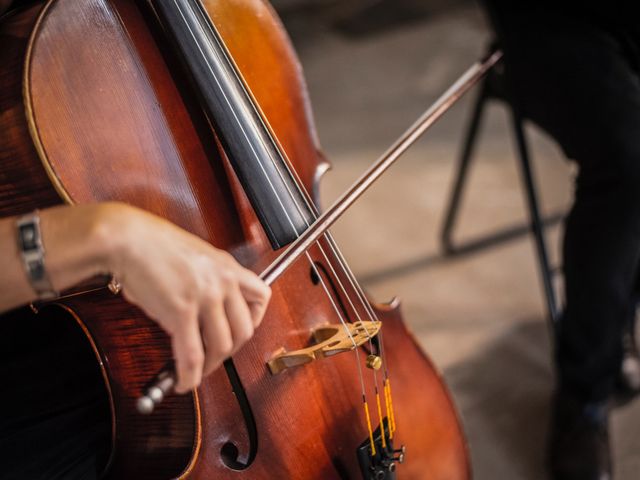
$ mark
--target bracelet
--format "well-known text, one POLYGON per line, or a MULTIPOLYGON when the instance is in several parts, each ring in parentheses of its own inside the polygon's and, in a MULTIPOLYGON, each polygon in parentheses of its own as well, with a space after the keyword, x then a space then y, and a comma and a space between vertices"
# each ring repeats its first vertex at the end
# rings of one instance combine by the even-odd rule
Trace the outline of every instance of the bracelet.
POLYGON ((19 251, 21 255, 27 276, 31 286, 36 293, 39 300, 51 300, 59 296, 52 286, 45 267, 45 251, 42 242, 40 226, 40 219, 37 210, 32 213, 20 217, 16 220, 17 242, 19 251))

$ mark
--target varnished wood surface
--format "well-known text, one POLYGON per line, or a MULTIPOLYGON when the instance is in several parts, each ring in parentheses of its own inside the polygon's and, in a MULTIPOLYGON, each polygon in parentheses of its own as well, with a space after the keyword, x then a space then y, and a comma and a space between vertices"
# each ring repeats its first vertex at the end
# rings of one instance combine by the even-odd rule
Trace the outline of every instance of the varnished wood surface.
MULTIPOLYGON (((25 82, 27 119, 17 106, 8 123, 26 152, 19 161, 35 171, 33 184, 20 190, 25 197, 2 212, 60 201, 42 178, 46 169, 61 198, 79 203, 119 199, 157 213, 238 256, 256 272, 275 257, 227 162, 189 92, 180 70, 143 7, 144 16, 131 0, 52 0, 34 31, 24 81, 2 68, 1 77, 16 95, 21 81, 25 82), (25 140, 29 121, 35 145, 25 140), (33 153, 39 149, 45 168, 33 153)), ((366 438, 355 353, 343 354, 271 376, 265 364, 279 348, 298 349, 308 345, 310 331, 321 325, 339 322, 321 285, 314 284, 308 259, 302 258, 273 288, 272 302, 260 330, 234 359, 255 415, 259 438, 258 458, 246 471, 234 471, 225 466, 219 452, 227 440, 239 445, 241 460, 248 452, 248 440, 240 410, 224 371, 219 371, 204 381, 196 396, 170 397, 152 417, 139 416, 133 405, 142 388, 170 357, 169 339, 153 323, 121 299, 105 292, 64 301, 95 339, 111 382, 116 416, 116 448, 110 478, 166 479, 183 474, 186 478, 309 479, 360 478, 354 449, 366 438)), ((314 190, 324 165, 319 155, 300 67, 272 10, 260 0, 206 0, 204 4, 221 33, 251 91, 307 189, 314 190)), ((404 327, 396 308, 380 308, 388 364, 391 375, 398 428, 397 444, 407 444, 407 461, 398 470, 399 479, 463 480, 469 477, 466 449, 456 414, 440 378, 404 327)), ((349 285, 325 241, 310 251, 310 258, 322 266, 323 278, 335 294, 339 282, 349 285)), ((367 319, 363 306, 349 307, 355 293, 349 289, 348 295, 338 292, 335 298, 346 320, 367 319)), ((21 175, 15 167, 1 188, 16 188, 21 175)), ((373 378, 368 369, 364 380, 374 413, 373 378)), ((24 53, 27 26, 18 38, 24 53)), ((11 140, 3 160, 17 148, 11 140)), ((6 96, 9 106, 23 99, 6 96)), ((12 66, 21 62, 17 53, 12 66)))
POLYGON ((23 67, 30 34, 41 5, 36 5, 0 22, 0 201, 0 216, 9 216, 28 212, 34 209, 54 205, 61 202, 44 170, 30 136, 26 119, 22 92, 23 86, 23 67))

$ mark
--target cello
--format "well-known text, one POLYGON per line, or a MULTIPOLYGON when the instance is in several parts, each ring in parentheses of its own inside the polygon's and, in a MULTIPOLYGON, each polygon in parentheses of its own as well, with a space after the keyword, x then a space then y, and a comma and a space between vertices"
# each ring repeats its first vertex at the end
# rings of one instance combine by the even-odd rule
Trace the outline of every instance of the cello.
MULTIPOLYGON (((277 260, 285 247, 310 232, 319 219, 317 185, 328 165, 319 149, 300 67, 284 30, 268 4, 260 0, 84 0, 50 0, 13 13, 0 25, 0 35, 12 43, 0 52, 0 118, 1 216, 15 215, 65 202, 71 204, 118 200, 146 209, 230 252, 247 267, 261 273, 277 260)), ((95 279, 52 302, 22 311, 45 321, 74 324, 90 355, 77 360, 96 364, 96 381, 104 383, 112 426, 112 449, 104 470, 106 478, 389 479, 466 479, 470 476, 465 443, 452 401, 436 370, 405 328, 396 301, 386 305, 370 304, 329 234, 323 231, 274 282, 271 306, 254 338, 191 394, 176 396, 161 386, 172 378, 157 371, 170 372, 171 343, 159 327, 119 295, 117 283, 95 279), (140 392, 156 392, 153 414, 140 414, 140 392)))

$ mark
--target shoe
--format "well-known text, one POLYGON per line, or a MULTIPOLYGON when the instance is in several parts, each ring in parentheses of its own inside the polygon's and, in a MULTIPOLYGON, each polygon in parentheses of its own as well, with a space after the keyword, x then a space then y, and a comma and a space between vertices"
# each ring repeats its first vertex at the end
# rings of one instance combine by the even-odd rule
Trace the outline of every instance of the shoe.
POLYGON ((549 446, 549 464, 552 480, 612 480, 611 460, 608 429, 608 415, 609 407, 606 402, 598 403, 584 403, 568 393, 559 391, 554 396, 549 446))

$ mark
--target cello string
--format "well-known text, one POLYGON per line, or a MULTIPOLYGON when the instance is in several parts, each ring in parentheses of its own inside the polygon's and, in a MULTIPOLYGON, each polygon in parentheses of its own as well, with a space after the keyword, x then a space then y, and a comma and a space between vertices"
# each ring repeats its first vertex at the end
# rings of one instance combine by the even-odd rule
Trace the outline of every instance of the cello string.
MULTIPOLYGON (((285 175, 282 171, 280 165, 271 159, 272 163, 284 185, 298 212, 303 219, 307 228, 311 225, 304 214, 303 208, 299 204, 290 185, 286 182, 285 175)), ((269 183, 272 190, 278 199, 280 207, 287 217, 288 221, 296 236, 300 235, 288 214, 274 187, 261 164, 262 170, 269 183)), ((258 118, 262 126, 264 131, 280 155, 284 157, 282 150, 271 134, 270 130, 265 123, 262 115, 258 114, 258 118)), ((207 23, 213 39, 218 43, 224 53, 224 46, 220 45, 220 41, 217 37, 214 26, 209 23, 207 23)), ((338 278, 340 288, 350 302, 355 314, 359 316, 356 308, 347 294, 346 290, 338 278)), ((305 206, 314 214, 314 221, 319 214, 316 210, 311 208, 311 205, 306 198, 302 195, 305 206)), ((239 85, 244 86, 243 80, 238 75, 234 68, 230 68, 235 75, 239 85)), ((331 268, 333 268, 328 261, 328 258, 321 245, 317 244, 331 268)), ((286 163, 287 162, 283 162, 286 169, 287 173, 293 177, 292 172, 286 163)), ((268 151, 268 148, 262 137, 258 137, 264 148, 268 151)), ((236 121, 243 131, 246 139, 247 137, 238 118, 234 115, 236 121)), ((298 192, 302 194, 308 194, 304 189, 298 188, 298 192)), ((233 67, 232 61, 225 55, 225 60, 233 67)), ((258 155, 252 147, 253 154, 259 159, 258 155)), ((294 178, 301 184, 299 177, 296 175, 294 178)), ((257 113, 258 110, 251 100, 251 103, 257 113)), ((206 56, 201 50, 204 59, 208 63, 206 56)), ((245 90, 248 98, 251 99, 251 95, 245 90)))
MULTIPOLYGON (((366 314, 373 323, 379 322, 379 319, 347 263, 330 233, 329 231, 320 237, 324 237, 352 287, 364 309, 366 314)), ((319 214, 297 172, 291 167, 291 163, 286 153, 277 140, 272 136, 272 131, 266 124, 262 115, 258 115, 264 129, 270 140, 284 160, 283 164, 289 174, 295 179, 305 205, 316 219, 319 214)), ((362 325, 366 333, 371 352, 378 351, 384 365, 385 389, 385 406, 389 417, 391 417, 391 408, 387 393, 386 383, 388 379, 388 370, 383 347, 382 329, 378 329, 379 341, 379 349, 374 349, 373 338, 366 325, 362 325)), ((351 308, 356 317, 360 320, 360 315, 345 287, 323 247, 319 239, 314 244, 320 251, 351 308)), ((310 226, 288 183, 285 181, 284 174, 277 163, 273 162, 275 168, 290 196, 296 209, 308 227, 310 226)), ((384 424, 380 406, 377 370, 372 368, 372 373, 380 424, 384 433, 384 424)), ((307 251, 306 255, 311 263, 316 276, 321 276, 307 251)), ((383 447, 386 447, 384 434, 382 438, 383 447)), ((323 282, 323 287, 329 297, 330 295, 323 282)), ((361 369, 358 373, 362 379, 361 369)), ((337 311, 339 317, 343 316, 337 311)), ((266 148, 264 142, 262 146, 266 148)))
MULTIPOLYGON (((359 367, 361 364, 359 350, 356 343, 338 306, 337 306, 333 297, 330 293, 325 283, 320 279, 320 283, 325 293, 332 305, 343 327, 346 331, 353 345, 356 356, 356 360, 359 367)), ((321 279, 321 277, 317 267, 307 251, 305 255, 308 259, 311 266, 316 276, 321 279)), ((358 372, 362 391, 365 391, 364 381, 361 368, 358 368, 358 372)))
MULTIPOLYGON (((214 26, 208 21, 206 25, 211 33, 211 37, 221 48, 222 53, 225 57, 225 59, 232 68, 230 69, 235 75, 239 85, 244 87, 244 83, 233 67, 233 63, 225 53, 225 47, 221 44, 214 26)), ((272 162, 284 184, 298 212, 305 221, 306 226, 309 228, 310 224, 306 219, 303 211, 301 207, 298 203, 290 187, 286 181, 279 165, 272 160, 272 162)), ((279 144, 273 137, 270 130, 267 126, 262 115, 258 114, 258 118, 263 126, 264 131, 268 136, 269 139, 283 158, 287 158, 282 149, 283 148, 278 148, 279 144)), ((296 235, 299 235, 299 233, 293 224, 292 220, 290 219, 282 202, 278 196, 277 192, 272 184, 263 167, 261 167, 270 185, 272 190, 278 199, 280 207, 285 214, 296 235)), ((306 207, 313 212, 317 219, 318 213, 316 210, 305 195, 308 197, 308 192, 303 188, 299 188, 299 193, 301 193, 306 207)), ((351 306, 357 316, 359 316, 357 310, 353 304, 342 283, 334 270, 332 270, 339 283, 340 288, 351 304, 351 306)), ((376 317, 371 315, 372 310, 363 302, 361 294, 359 295, 361 303, 365 304, 365 310, 372 321, 377 321, 376 317)), ((283 163, 287 171, 292 177, 296 178, 299 184, 301 184, 300 178, 296 175, 294 176, 292 171, 287 163, 288 159, 283 163)), ((330 267, 334 269, 322 247, 318 242, 318 246, 330 267)), ((195 36, 187 22, 181 10, 180 12, 184 21, 192 36, 196 40, 195 36)), ((246 139, 247 137, 241 123, 231 108, 237 123, 241 128, 246 139)), ((203 58, 209 67, 210 71, 213 73, 209 64, 207 56, 200 50, 203 58)), ((355 290, 353 273, 352 275, 347 274, 355 290)), ((259 137, 259 140, 262 142, 263 148, 268 149, 264 142, 263 138, 259 137)), ((257 153, 252 147, 252 152, 256 158, 260 158, 257 153)), ((251 95, 245 90, 248 98, 251 99, 251 95)), ((258 111, 255 105, 251 102, 252 105, 257 113, 258 111)), ((203 13, 206 19, 206 13, 201 10, 201 13, 203 13)), ((343 270, 347 273, 346 269, 341 265, 343 270)), ((229 101, 226 98, 225 99, 230 107, 229 101)), ((218 79, 214 77, 214 78, 219 85, 218 79)), ((342 259, 340 263, 344 263, 344 259, 342 259)), ((368 330, 367 331, 368 338, 370 336, 368 330)))
MULTIPOLYGON (((380 322, 375 312, 355 277, 338 248, 332 236, 328 231, 325 236, 331 249, 336 257, 352 288, 355 292, 361 305, 364 307, 366 314, 372 322, 380 322)), ((271 133, 271 129, 265 124, 265 120, 262 115, 258 115, 258 118, 261 122, 265 132, 282 157, 286 159, 284 165, 290 175, 297 179, 298 187, 307 208, 314 213, 317 219, 318 213, 310 199, 310 197, 299 177, 290 166, 290 162, 285 153, 271 133)), ((351 297, 347 292, 340 277, 329 260, 328 256, 319 240, 316 244, 331 270, 344 296, 348 301, 355 315, 360 318, 358 310, 353 303, 351 297)), ((309 223, 297 200, 286 181, 278 163, 272 162, 284 184, 299 214, 304 220, 308 227, 309 223)), ((385 359, 384 350, 382 347, 383 337, 380 331, 379 344, 379 354, 382 359, 385 366, 384 373, 385 378, 388 378, 388 368, 385 359)), ((218 43, 222 42, 217 37, 214 26, 207 22, 212 38, 218 43)), ((368 329, 364 326, 368 339, 371 351, 374 351, 372 337, 368 329)), ((374 382, 376 394, 378 390, 377 371, 373 369, 374 382)), ((244 86, 243 82, 234 68, 230 69, 235 75, 239 85, 244 86)), ((312 265, 314 272, 320 279, 322 278, 314 264, 312 265)), ((263 148, 267 149, 262 137, 258 137, 263 144, 263 148)), ((220 45, 223 55, 225 54, 224 46, 220 45)), ((323 287, 327 295, 331 295, 329 294, 323 282, 323 287)), ((227 56, 226 60, 233 67, 233 64, 227 56)), ((245 89, 248 99, 252 98, 245 89)), ((258 111, 257 107, 251 102, 257 113, 258 111)), ((286 212, 282 202, 280 202, 282 209, 286 212)), ((297 229, 292 225, 297 236, 298 234, 297 229)), ((272 185, 272 189, 277 197, 277 193, 272 185)), ((208 63, 207 57, 203 54, 206 62, 208 63)), ((241 127, 241 125, 236 116, 236 120, 241 127)), ((288 218, 290 224, 292 224, 292 220, 288 218)), ((309 255, 307 254, 308 259, 311 262, 309 255)), ((342 316, 337 312, 340 318, 342 316)), ((264 172, 267 179, 266 172, 264 172)))
MULTIPOLYGON (((358 349, 340 312, 338 311, 334 302, 323 281, 322 284, 325 293, 331 301, 332 305, 351 340, 356 352, 356 357, 358 368, 358 373, 366 405, 366 395, 364 395, 364 383, 362 377, 361 363, 359 359, 358 349)), ((324 249, 319 241, 316 244, 331 269, 333 274, 339 285, 340 290, 343 292, 344 296, 348 301, 354 314, 360 319, 360 315, 352 300, 350 295, 347 292, 340 278, 337 274, 324 249)), ((298 212, 309 228, 310 224, 307 220, 307 215, 305 215, 292 192, 288 183, 285 179, 278 163, 272 160, 273 165, 288 191, 289 194, 298 212)), ((282 155, 282 148, 278 149, 279 145, 271 135, 271 131, 265 124, 265 120, 260 114, 256 115, 262 124, 263 130, 267 135, 273 146, 276 147, 279 154, 282 155)), ((373 368, 373 373, 376 398, 378 406, 378 411, 380 423, 384 429, 380 408, 379 393, 377 375, 377 371, 373 368)), ((374 313, 369 305, 361 300, 364 298, 361 290, 355 289, 361 303, 364 304, 366 313, 374 323, 378 321, 376 316, 371 314, 374 313)), ((344 257, 338 257, 343 270, 345 271, 353 288, 354 284, 354 277, 352 272, 344 269, 344 257)), ((320 273, 307 252, 306 255, 311 265, 314 272, 321 281, 322 277, 320 273)), ((366 325, 363 325, 365 331, 369 342, 371 351, 374 352, 372 337, 366 325)), ((311 206, 309 200, 302 195, 304 201, 306 201, 307 207, 311 211, 315 213, 316 219, 318 214, 311 206)), ((212 37, 216 42, 220 43, 222 41, 216 37, 213 25, 208 25, 213 34, 212 37)), ((230 69, 236 76, 239 85, 244 86, 243 82, 239 77, 237 72, 232 68, 230 69)), ((286 162, 283 162, 292 178, 297 178, 299 184, 301 184, 299 177, 293 177, 291 171, 286 162)), ((262 137, 258 136, 259 140, 263 143, 263 148, 268 151, 262 137)), ((245 90, 248 99, 252 99, 251 95, 245 90)), ((258 112, 256 105, 251 102, 257 114, 258 112)), ((372 450, 374 450, 373 439, 371 438, 372 450)), ((226 56, 224 48, 221 48, 223 55, 226 56)), ((295 234, 299 235, 295 227, 293 226, 295 234)), ((233 66, 229 58, 226 58, 230 65, 233 66)), ((272 189, 277 197, 277 193, 272 185, 272 189)), ((331 248, 335 249, 335 245, 330 244, 331 248)), ((302 189, 308 198, 308 193, 303 189, 302 189)), ((288 215, 284 208, 282 209, 288 217, 288 215)), ((290 224, 293 224, 289 217, 288 219, 290 224)), ((371 429, 369 426, 370 436, 371 437, 371 429)), ((385 442, 383 434, 383 445, 385 442)), ((380 356, 384 355, 381 351, 380 356)), ((369 422, 368 415, 366 420, 369 422)), ((241 125, 239 121, 235 120, 241 125)), ((205 60, 208 64, 206 57, 205 60)), ((385 400, 387 398, 385 394, 385 400)))
MULTIPOLYGON (((378 333, 378 343, 380 356, 382 360, 384 381, 383 382, 383 390, 385 402, 385 407, 387 414, 390 439, 392 439, 396 429, 390 385, 390 379, 387 360, 385 354, 383 328, 379 328, 378 333)), ((376 321, 380 321, 376 313, 350 267, 344 258, 332 235, 328 232, 327 237, 334 253, 342 264, 344 269, 348 272, 350 281, 361 301, 370 312, 369 314, 374 317, 376 321)), ((381 417, 381 427, 383 430, 384 426, 381 417)), ((377 380, 376 382, 376 395, 377 393, 377 380)), ((380 411, 378 416, 382 417, 380 411)))
MULTIPOLYGON (((225 46, 221 42, 215 29, 211 22, 207 22, 206 25, 211 33, 211 37, 221 48, 221 52, 230 67, 232 72, 235 76, 238 83, 243 89, 255 111, 265 133, 276 148, 276 150, 284 159, 286 156, 283 152, 278 143, 273 137, 270 130, 265 123, 264 118, 259 114, 259 110, 254 104, 251 96, 244 86, 244 82, 239 76, 234 67, 232 60, 226 54, 225 46)), ((290 185, 285 180, 285 174, 283 173, 279 164, 270 159, 287 190, 298 212, 304 220, 307 229, 311 224, 305 217, 304 212, 294 195, 290 185)), ((270 180, 263 166, 260 164, 262 170, 274 194, 278 199, 279 205, 296 235, 300 235, 288 214, 284 205, 278 195, 277 191, 270 180)), ((314 221, 318 215, 317 211, 304 195, 308 195, 305 189, 298 186, 298 192, 302 194, 304 205, 314 214, 314 221)), ((197 45, 196 37, 187 22, 176 0, 174 2, 178 8, 183 19, 193 38, 197 45)), ((234 115, 236 122, 241 129, 244 136, 248 141, 248 137, 240 121, 231 108, 229 109, 234 115)), ((283 163, 287 173, 301 183, 300 178, 296 175, 294 176, 286 161, 283 163)), ((213 74, 208 58, 198 45, 200 52, 210 71, 213 74)), ((269 150, 262 137, 257 137, 267 151, 269 150)), ((258 159, 260 158, 255 149, 251 148, 253 155, 258 159)), ((219 80, 213 75, 211 75, 219 86, 219 80)), ((202 11, 202 7, 200 6, 201 13, 206 16, 206 12, 202 11)), ((341 284, 341 289, 346 294, 346 290, 341 284)), ((231 106, 225 95, 228 107, 231 106)), ((354 313, 358 313, 354 306, 354 313)), ((328 259, 325 253, 325 259, 328 259)), ((320 250, 323 247, 319 246, 320 250)))
MULTIPOLYGON (((298 212, 304 220, 307 228, 311 225, 306 219, 301 206, 297 202, 290 187, 284 179, 284 175, 277 163, 272 161, 272 162, 284 184, 298 212)), ((293 230, 294 234, 299 236, 300 234, 294 224, 282 202, 278 195, 277 191, 270 180, 263 166, 258 162, 274 194, 278 199, 279 204, 293 230)), ((271 135, 270 131, 265 124, 261 115, 257 115, 261 122, 265 132, 273 143, 274 146, 279 145, 271 135)), ((350 302, 355 314, 359 316, 356 309, 346 291, 333 269, 333 273, 336 277, 345 296, 350 302)), ((220 42, 217 37, 214 27, 208 21, 207 25, 210 31, 212 38, 219 44, 220 42)), ((176 1, 174 0, 174 2, 180 11, 180 13, 186 25, 197 44, 196 38, 187 22, 185 17, 176 1)), ((247 141, 248 137, 240 121, 235 114, 232 108, 230 108, 238 125, 241 129, 247 141)), ((309 208, 317 219, 318 212, 314 209, 312 209, 307 199, 305 199, 303 194, 303 200, 305 201, 307 208, 309 208)), ((212 74, 213 73, 207 57, 198 45, 200 51, 212 74)), ((235 73, 239 85, 244 86, 242 79, 237 74, 234 68, 231 68, 231 72, 235 73)), ((334 269, 328 260, 328 257, 321 245, 317 244, 331 268, 334 269)), ((219 45, 223 54, 226 58, 224 47, 223 45, 219 45)), ((252 147, 251 150, 256 158, 260 158, 252 147)), ((267 147, 264 143, 263 139, 259 137, 259 139, 267 151, 267 147)), ((288 173, 293 176, 285 161, 284 161, 288 173)), ((233 67, 232 61, 228 58, 224 59, 233 67)), ((321 279, 322 277, 314 266, 314 271, 321 279)), ((304 189, 299 189, 299 193, 303 193, 308 195, 304 189)), ((225 97, 228 106, 231 107, 229 100, 225 97)), ((212 75, 215 81, 219 84, 219 80, 212 75)), ((277 148, 278 153, 282 154, 282 150, 277 148)), ((252 97, 245 91, 249 99, 252 97)), ((300 182, 299 176, 298 178, 296 174, 296 179, 300 182)), ((251 102, 254 107, 256 106, 251 102)))
MULTIPOLYGON (((186 19, 182 10, 176 0, 173 1, 177 9, 192 37, 202 57, 218 86, 237 124, 245 137, 252 152, 256 158, 271 189, 276 197, 284 215, 291 226, 295 235, 299 236, 300 234, 297 229, 282 202, 271 180, 266 173, 264 166, 260 163, 260 159, 248 138, 247 134, 241 121, 239 120, 235 111, 232 107, 224 91, 221 87, 218 79, 214 74, 209 60, 202 50, 192 29, 186 19)), ((366 395, 359 356, 358 348, 345 321, 337 307, 322 277, 319 273, 317 267, 311 258, 309 253, 305 252, 306 257, 319 280, 327 297, 331 302, 332 306, 350 339, 356 354, 356 359, 363 397, 365 404, 365 410, 368 410, 366 404, 366 395)), ((358 313, 340 278, 336 273, 326 253, 319 242, 316 243, 333 272, 335 277, 338 281, 340 288, 343 292, 345 297, 348 299, 355 314, 359 317, 358 313)), ((308 227, 310 226, 306 215, 304 215, 294 195, 293 195, 287 182, 283 178, 283 183, 288 190, 291 198, 295 207, 301 215, 308 227)), ((375 391, 381 428, 384 428, 380 406, 378 389, 377 372, 373 368, 373 374, 375 387, 375 391)), ((372 452, 375 448, 373 438, 371 432, 370 420, 367 414, 367 421, 369 428, 372 452)), ((222 42, 216 36, 212 25, 208 22, 206 22, 213 35, 211 36, 217 43, 222 42)), ((282 180, 283 175, 277 163, 271 158, 272 163, 282 180)), ((269 134, 269 129, 267 129, 263 121, 263 126, 273 145, 277 146, 276 142, 269 134)), ((365 328, 371 349, 373 351, 373 345, 372 338, 367 328, 365 328)), ((233 64, 226 57, 228 64, 231 68, 231 72, 238 76, 238 74, 233 68, 233 64)), ((343 260, 339 261, 353 286, 353 278, 349 278, 349 273, 344 269, 343 260)), ((266 151, 269 151, 264 144, 264 139, 258 135, 259 139, 266 151)), ((226 56, 223 45, 219 45, 221 53, 226 56)), ((365 305, 365 310, 371 317, 371 309, 367 309, 365 305)), ((241 80, 237 78, 239 85, 244 86, 241 80)), ((358 295, 361 303, 365 304, 362 300, 362 296, 358 295)), ((303 199, 307 202, 309 208, 310 206, 308 201, 303 195, 303 199)), ((383 430, 383 445, 385 442, 385 435, 383 430)), ((247 97, 251 104, 251 98, 248 94, 247 97)), ((290 170, 285 162, 283 162, 288 170, 290 170)), ((195 26, 202 28, 202 24, 195 26)), ((311 207, 309 211, 315 211, 311 207)), ((257 118, 261 119, 260 114, 257 118)), ((331 245, 332 249, 335 246, 331 245)), ((258 113, 256 108, 255 112, 258 113)))
MULTIPOLYGON (((373 308, 364 291, 342 253, 334 239, 331 233, 327 233, 327 239, 332 248, 332 251, 343 265, 343 269, 348 273, 348 277, 361 302, 369 312, 369 316, 375 318, 375 321, 379 322, 380 321, 377 314, 373 308)), ((378 335, 380 339, 379 345, 381 358, 385 358, 384 353, 383 330, 382 327, 379 331, 378 335)), ((383 361, 385 378, 389 377, 387 365, 386 361, 383 361)))
MULTIPOLYGON (((343 271, 357 295, 361 305, 363 305, 366 313, 372 322, 379 322, 378 318, 362 289, 338 248, 330 232, 327 232, 326 238, 343 271)), ((324 249, 319 240, 316 244, 331 269, 333 274, 339 285, 340 290, 344 293, 344 297, 348 300, 352 310, 357 317, 360 318, 358 311, 342 282, 341 277, 337 274, 324 249)), ((384 366, 385 388, 385 405, 389 414, 391 410, 389 405, 386 384, 388 381, 388 369, 383 346, 384 338, 379 328, 379 334, 378 353, 383 361, 384 366)), ((288 183, 286 182, 278 164, 273 162, 275 168, 288 191, 291 198, 298 212, 308 226, 307 217, 298 204, 296 198, 292 193, 288 183)), ((277 141, 271 134, 272 130, 265 125, 266 119, 261 115, 256 115, 263 125, 263 130, 268 136, 273 146, 280 147, 277 151, 286 158, 286 154, 277 141)), ((318 213, 310 199, 310 197, 299 177, 296 172, 295 178, 298 180, 298 186, 302 185, 303 199, 306 203, 307 208, 314 213, 317 219, 318 213)), ((365 325, 363 325, 369 342, 371 352, 374 352, 374 348, 371 334, 365 325)), ((378 387, 377 372, 374 368, 373 373, 376 396, 378 397, 378 387)), ((213 39, 220 44, 221 40, 215 34, 213 25, 208 25, 211 31, 213 39)), ((237 71, 232 68, 230 69, 235 75, 239 85, 245 86, 237 71)), ((284 164, 288 171, 289 175, 293 177, 289 159, 287 158, 284 164)), ((314 273, 321 278, 315 264, 313 266, 314 273)), ((258 113, 258 107, 252 102, 254 110, 258 113)), ((223 55, 225 55, 224 45, 220 45, 223 55)), ((252 96, 245 90, 245 94, 247 94, 247 98, 252 99, 252 96)), ((380 423, 383 425, 381 412, 379 410, 380 423)), ((233 65, 228 57, 226 59, 233 68, 233 65)), ((325 284, 323 284, 326 294, 330 295, 326 290, 325 284)), ((262 143, 264 138, 258 137, 262 143)), ((362 376, 360 369, 359 371, 360 376, 362 376)), ((267 147, 263 143, 263 148, 267 147)))
MULTIPOLYGON (((337 306, 316 266, 312 260, 308 252, 305 254, 315 274, 317 275, 325 293, 330 301, 334 310, 353 345, 357 363, 363 397, 366 397, 366 391, 362 374, 359 353, 356 342, 351 333, 337 306)), ((238 118, 223 90, 220 88, 222 94, 241 131, 250 147, 252 152, 258 161, 258 163, 285 216, 292 228, 296 236, 300 235, 279 196, 278 193, 259 160, 259 156, 252 146, 247 134, 241 122, 238 118)), ((185 17, 180 5, 177 0, 173 0, 175 5, 198 49, 218 86, 221 87, 218 79, 215 75, 207 57, 198 43, 198 41, 191 27, 185 17)), ((216 38, 212 25, 208 21, 207 25, 211 29, 213 38, 216 38)), ((277 164, 273 162, 277 170, 280 174, 277 164)), ((294 198, 294 203, 298 209, 300 208, 297 204, 294 198)), ((308 226, 311 226, 305 218, 305 222, 308 226)))

